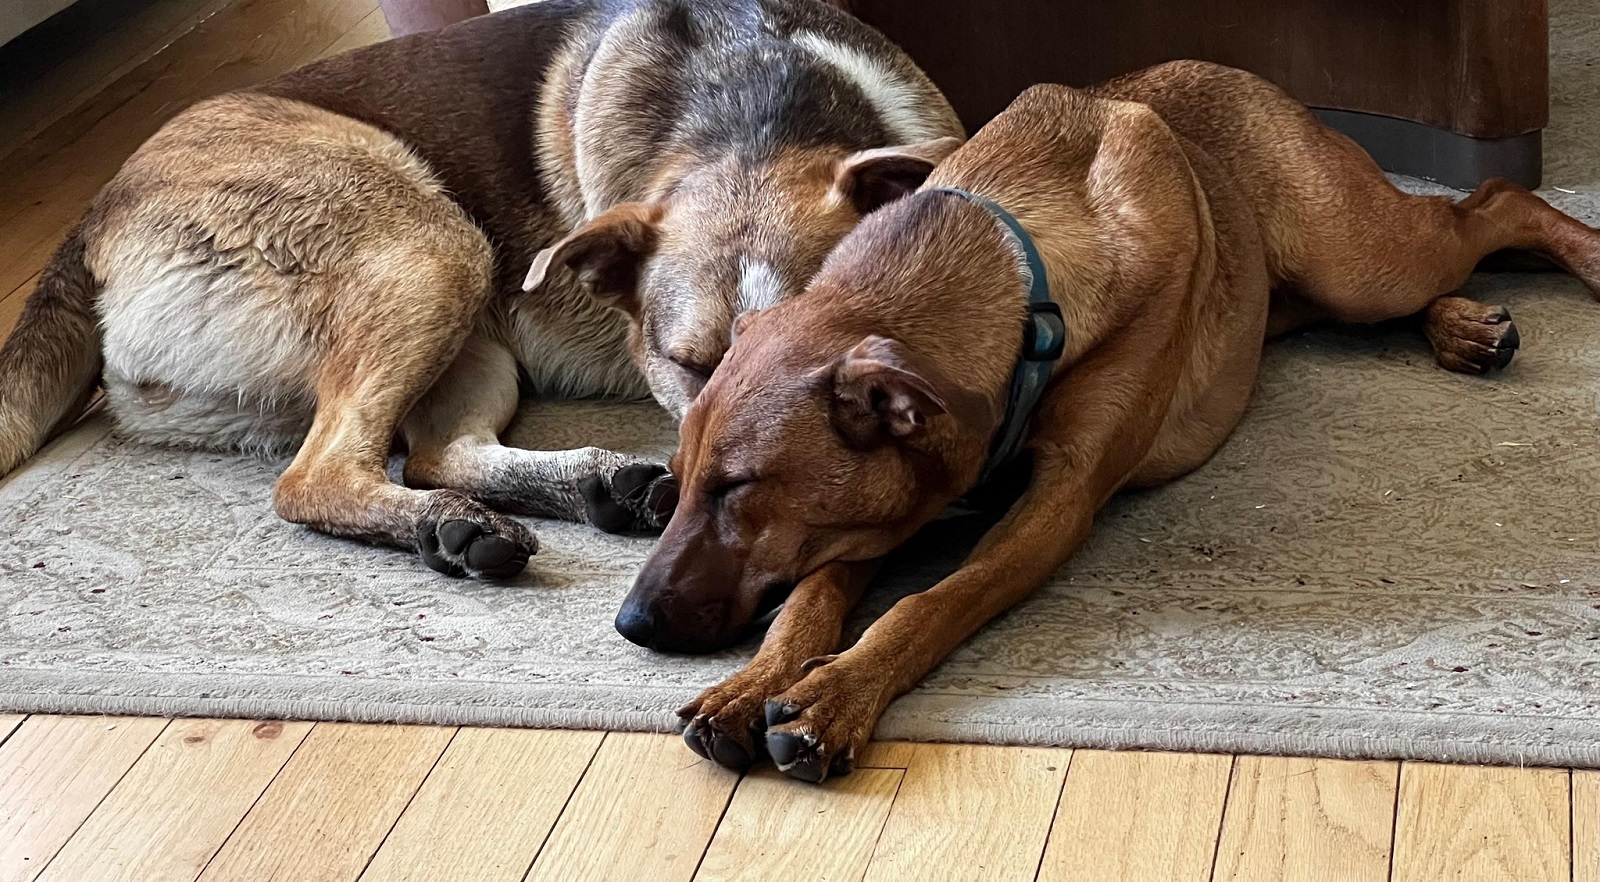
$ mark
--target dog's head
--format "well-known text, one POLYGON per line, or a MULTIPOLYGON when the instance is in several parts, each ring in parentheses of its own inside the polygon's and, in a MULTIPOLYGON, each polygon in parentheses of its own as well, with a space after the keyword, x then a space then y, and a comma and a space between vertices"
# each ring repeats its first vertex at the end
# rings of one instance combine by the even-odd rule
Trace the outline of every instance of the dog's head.
POLYGON ((594 297, 629 316, 631 353, 647 379, 656 399, 680 420, 728 351, 733 320, 746 311, 770 307, 803 289, 835 244, 871 211, 917 188, 940 160, 959 145, 959 139, 948 137, 911 145, 848 153, 820 148, 792 149, 755 160, 734 156, 705 163, 690 163, 651 201, 617 205, 539 254, 528 277, 528 289, 543 283, 553 265, 569 268, 594 297))
POLYGON ((869 219, 841 245, 801 297, 740 319, 725 363, 687 412, 672 469, 681 482, 681 499, 669 526, 642 569, 617 618, 618 631, 635 643, 667 651, 708 651, 729 644, 785 599, 794 584, 829 562, 877 559, 902 543, 975 484, 1003 412, 1003 397, 1020 342, 1022 301, 1016 261, 992 220, 978 210, 972 226, 989 240, 981 251, 960 246, 961 240, 896 222, 922 199, 900 203, 869 219), (992 312, 961 305, 972 292, 1002 285, 1017 309, 992 312), (893 304, 942 301, 946 323, 910 316, 893 304), (892 299, 863 303, 857 293, 893 289, 892 299))

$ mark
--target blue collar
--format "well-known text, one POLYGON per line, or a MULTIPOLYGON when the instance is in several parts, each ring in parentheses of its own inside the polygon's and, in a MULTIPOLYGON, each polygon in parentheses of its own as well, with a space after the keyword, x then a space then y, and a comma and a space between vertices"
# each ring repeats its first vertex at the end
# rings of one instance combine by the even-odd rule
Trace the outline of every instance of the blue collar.
POLYGON ((933 189, 925 192, 953 194, 982 207, 1002 223, 1024 256, 1031 278, 1028 294, 1028 314, 1023 329, 1021 354, 1013 372, 1005 416, 992 442, 990 452, 980 475, 979 485, 985 483, 996 469, 1015 454, 1027 424, 1053 372, 1054 364, 1063 355, 1067 334, 1060 307, 1051 300, 1044 262, 1033 240, 1015 217, 991 200, 965 190, 945 187, 933 189))

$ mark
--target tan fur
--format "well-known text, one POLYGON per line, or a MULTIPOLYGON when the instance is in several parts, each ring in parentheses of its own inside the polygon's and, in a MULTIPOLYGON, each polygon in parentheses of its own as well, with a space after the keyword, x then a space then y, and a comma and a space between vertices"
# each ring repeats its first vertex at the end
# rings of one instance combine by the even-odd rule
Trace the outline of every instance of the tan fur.
POLYGON ((1316 315, 1367 323, 1421 312, 1444 367, 1478 371, 1507 356, 1504 311, 1448 295, 1491 251, 1523 247, 1549 255, 1600 294, 1600 235, 1517 187, 1492 181, 1461 205, 1397 192, 1367 157, 1269 84, 1246 73, 1197 62, 1176 61, 1088 90, 1035 86, 936 170, 927 185, 965 188, 1003 204, 1030 231, 1046 262, 1053 297, 1065 314, 1070 343, 1028 428, 1032 475, 1024 492, 958 571, 931 589, 900 601, 847 650, 802 667, 791 660, 840 640, 835 596, 837 563, 876 560, 972 488, 995 433, 1019 347, 1024 285, 1015 247, 986 210, 948 194, 920 193, 871 216, 842 242, 804 295, 741 323, 739 340, 685 420, 676 466, 683 500, 618 619, 663 648, 714 648, 742 633, 750 615, 774 604, 773 585, 800 583, 790 603, 823 604, 822 615, 783 609, 792 624, 768 638, 804 649, 763 648, 758 668, 708 692, 684 711, 691 748, 732 766, 755 756, 750 731, 765 728, 765 745, 781 768, 810 781, 845 770, 885 708, 984 623, 1024 597, 1061 565, 1088 533, 1098 508, 1123 486, 1167 481, 1202 464, 1226 438, 1247 404, 1265 336, 1316 315))

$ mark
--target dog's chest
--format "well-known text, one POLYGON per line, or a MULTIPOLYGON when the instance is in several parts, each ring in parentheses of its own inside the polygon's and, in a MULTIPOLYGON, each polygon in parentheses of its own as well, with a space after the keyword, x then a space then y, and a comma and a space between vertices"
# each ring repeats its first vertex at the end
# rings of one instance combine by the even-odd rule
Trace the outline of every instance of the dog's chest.
POLYGON ((531 294, 517 294, 505 314, 505 337, 532 385, 532 390, 538 397, 603 397, 641 398, 648 396, 648 386, 629 355, 627 343, 627 322, 621 314, 600 305, 587 296, 559 284, 531 294))

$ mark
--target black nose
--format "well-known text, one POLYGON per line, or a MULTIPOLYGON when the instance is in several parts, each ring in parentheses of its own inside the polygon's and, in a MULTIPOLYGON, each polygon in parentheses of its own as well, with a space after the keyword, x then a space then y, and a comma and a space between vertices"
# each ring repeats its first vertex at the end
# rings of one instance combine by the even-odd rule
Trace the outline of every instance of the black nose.
POLYGON ((658 622, 653 605, 626 603, 619 612, 614 623, 616 631, 629 641, 642 647, 653 648, 658 632, 658 622))

